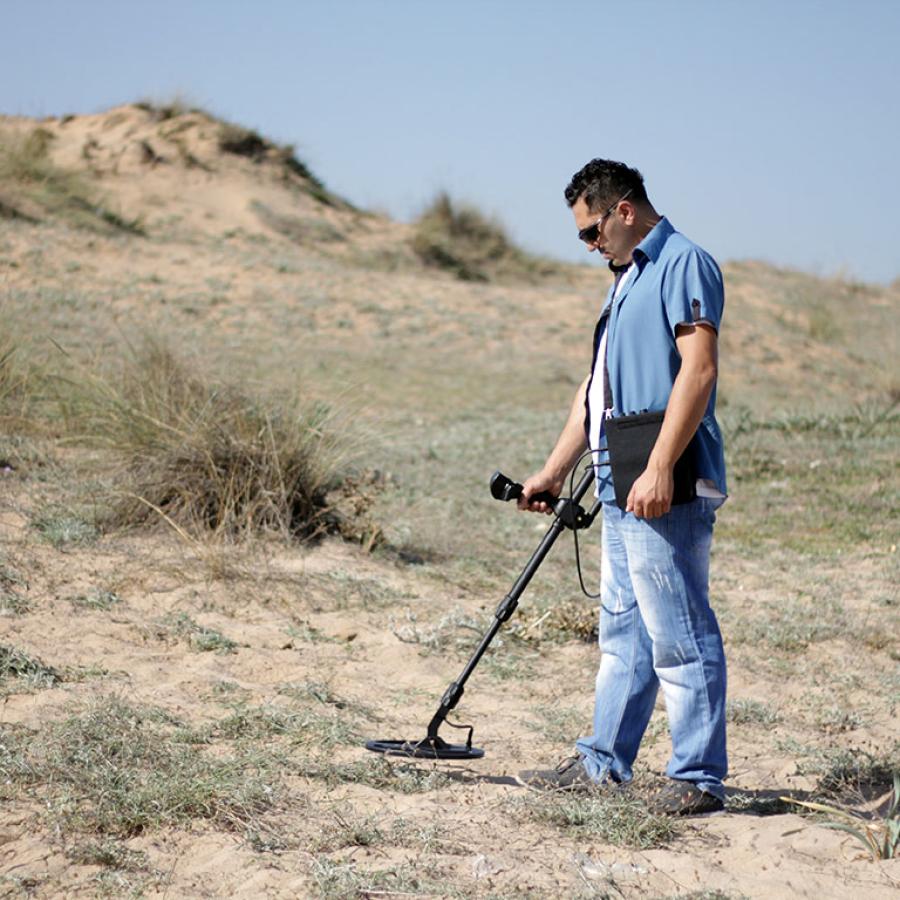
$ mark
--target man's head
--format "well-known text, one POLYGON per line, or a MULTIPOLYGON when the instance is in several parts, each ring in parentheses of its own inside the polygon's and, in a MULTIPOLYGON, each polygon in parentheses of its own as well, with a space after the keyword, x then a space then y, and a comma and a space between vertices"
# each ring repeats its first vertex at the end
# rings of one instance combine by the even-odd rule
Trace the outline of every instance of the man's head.
POLYGON ((641 173, 620 162, 602 159, 593 159, 574 175, 565 190, 565 200, 572 209, 579 235, 590 251, 599 250, 603 256, 618 265, 630 262, 632 251, 659 219, 649 202, 641 173))

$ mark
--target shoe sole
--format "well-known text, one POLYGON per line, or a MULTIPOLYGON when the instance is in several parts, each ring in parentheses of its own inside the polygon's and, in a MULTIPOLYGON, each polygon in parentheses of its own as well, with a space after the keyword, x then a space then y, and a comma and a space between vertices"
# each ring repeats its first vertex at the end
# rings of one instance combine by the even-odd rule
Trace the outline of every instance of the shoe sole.
POLYGON ((714 809, 694 811, 688 810, 654 809, 651 805, 650 809, 655 815, 668 816, 674 818, 704 818, 724 814, 727 810, 723 807, 714 809))

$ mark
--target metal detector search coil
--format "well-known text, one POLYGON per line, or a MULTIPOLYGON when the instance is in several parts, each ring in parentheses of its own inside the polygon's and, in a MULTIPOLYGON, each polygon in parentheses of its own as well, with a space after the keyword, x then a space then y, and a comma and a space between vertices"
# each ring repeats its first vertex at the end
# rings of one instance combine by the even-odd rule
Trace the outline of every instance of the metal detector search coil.
MULTIPOLYGON (((546 492, 533 496, 532 500, 545 502, 553 508, 555 515, 554 520, 508 594, 497 607, 493 621, 458 678, 448 686, 428 726, 426 736, 418 741, 398 740, 370 740, 365 745, 368 750, 388 755, 414 758, 459 760, 484 757, 484 750, 472 746, 473 726, 455 724, 447 720, 447 715, 456 707, 463 695, 465 684, 500 628, 515 612, 520 597, 558 537, 567 528, 577 530, 589 527, 602 507, 598 500, 587 513, 579 504, 594 479, 593 466, 584 475, 569 498, 558 498, 546 492), (466 744, 449 744, 437 734, 444 721, 452 727, 469 730, 466 744)), ((523 487, 498 471, 490 479, 491 494, 495 499, 506 501, 520 498, 523 487)))

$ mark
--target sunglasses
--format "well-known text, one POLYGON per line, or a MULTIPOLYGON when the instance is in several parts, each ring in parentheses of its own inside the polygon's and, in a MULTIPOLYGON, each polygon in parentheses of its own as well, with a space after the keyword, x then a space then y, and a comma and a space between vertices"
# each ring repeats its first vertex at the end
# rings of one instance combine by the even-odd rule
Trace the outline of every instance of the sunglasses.
POLYGON ((617 207, 619 203, 628 198, 632 191, 630 188, 625 194, 612 204, 594 224, 578 231, 578 238, 585 243, 592 244, 597 240, 603 222, 617 207))

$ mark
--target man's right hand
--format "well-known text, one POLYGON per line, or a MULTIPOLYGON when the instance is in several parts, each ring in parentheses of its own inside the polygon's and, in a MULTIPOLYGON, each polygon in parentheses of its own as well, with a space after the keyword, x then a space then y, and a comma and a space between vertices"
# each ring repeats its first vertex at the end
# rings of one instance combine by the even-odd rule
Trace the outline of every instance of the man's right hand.
POLYGON ((553 508, 544 501, 532 502, 530 497, 547 490, 554 496, 559 497, 565 481, 564 477, 554 477, 546 474, 542 471, 528 478, 523 484, 522 494, 517 501, 518 508, 522 510, 553 515, 553 508))

